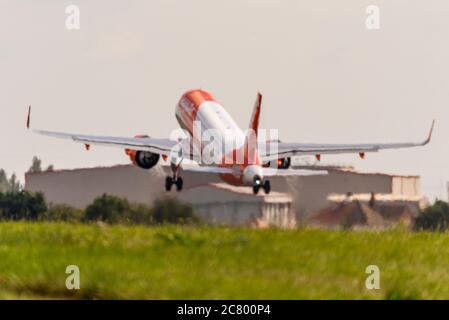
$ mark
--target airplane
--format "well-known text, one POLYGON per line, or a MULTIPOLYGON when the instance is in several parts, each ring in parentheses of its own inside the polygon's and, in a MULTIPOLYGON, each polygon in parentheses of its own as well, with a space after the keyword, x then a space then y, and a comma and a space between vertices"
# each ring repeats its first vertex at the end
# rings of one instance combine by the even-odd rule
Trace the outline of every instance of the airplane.
MULTIPOLYGON (((226 183, 238 186, 251 186, 254 194, 258 194, 259 190, 263 189, 266 194, 270 193, 271 187, 269 177, 276 176, 296 176, 327 175, 327 170, 304 169, 298 170, 290 168, 292 156, 314 155, 319 162, 322 154, 357 154, 363 159, 366 153, 387 149, 396 149, 423 146, 430 143, 435 121, 433 121, 427 138, 421 142, 389 143, 343 144, 293 143, 285 143, 278 140, 258 140, 259 126, 259 120, 262 102, 262 95, 258 93, 249 124, 249 129, 246 134, 241 130, 229 114, 215 98, 208 91, 201 89, 189 90, 182 95, 175 108, 175 116, 181 128, 187 132, 187 137, 175 139, 153 138, 147 135, 137 135, 133 137, 118 137, 75 134, 42 130, 32 130, 36 133, 51 137, 67 139, 84 144, 88 151, 91 145, 99 145, 123 148, 134 164, 143 169, 151 169, 158 163, 161 157, 165 160, 169 159, 172 175, 165 178, 165 190, 170 191, 175 184, 177 192, 183 190, 183 179, 179 175, 180 169, 203 173, 216 173, 226 183), (198 125, 207 130, 214 130, 214 139, 207 145, 202 145, 202 138, 195 137, 195 129, 198 125), (212 163, 199 156, 207 149, 219 150, 212 153, 212 163), (223 142, 232 144, 233 148, 222 153, 218 152, 222 150, 223 142), (184 159, 192 160, 197 165, 189 167, 181 164, 184 159), (210 148, 212 144, 216 149, 210 148)), ((27 126, 29 130, 30 126, 31 105, 28 110, 27 126)))

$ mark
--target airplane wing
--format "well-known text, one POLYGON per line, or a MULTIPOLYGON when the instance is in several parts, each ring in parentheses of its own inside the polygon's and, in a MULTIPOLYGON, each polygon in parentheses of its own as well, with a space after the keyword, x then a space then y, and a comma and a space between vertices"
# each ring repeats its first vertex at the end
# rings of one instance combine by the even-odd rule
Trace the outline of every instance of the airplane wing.
POLYGON ((66 133, 41 130, 33 130, 33 132, 43 135, 57 138, 66 139, 85 144, 86 146, 95 145, 111 146, 120 148, 144 151, 149 151, 157 154, 169 156, 171 151, 179 142, 167 139, 159 139, 147 137, 142 138, 122 137, 99 136, 89 135, 85 135, 66 133))
POLYGON ((415 147, 420 146, 424 146, 430 142, 434 126, 435 121, 433 121, 427 138, 423 141, 419 142, 391 143, 352 144, 320 144, 298 143, 267 142, 266 149, 264 152, 261 147, 260 149, 261 158, 264 162, 276 159, 298 155, 314 155, 318 156, 322 154, 339 154, 358 153, 362 158, 366 152, 376 152, 385 149, 394 149, 415 147))
MULTIPOLYGON (((39 134, 56 138, 72 140, 76 142, 83 143, 88 150, 91 145, 99 145, 116 147, 126 149, 130 149, 142 151, 148 151, 156 154, 169 156, 172 152, 178 149, 174 147, 179 147, 180 143, 176 141, 168 139, 159 139, 148 137, 123 137, 101 136, 77 134, 40 130, 31 130, 34 132, 39 134)), ((31 106, 29 106, 26 124, 27 129, 30 129, 31 119, 31 106)), ((182 149, 185 153, 185 148, 182 149)))

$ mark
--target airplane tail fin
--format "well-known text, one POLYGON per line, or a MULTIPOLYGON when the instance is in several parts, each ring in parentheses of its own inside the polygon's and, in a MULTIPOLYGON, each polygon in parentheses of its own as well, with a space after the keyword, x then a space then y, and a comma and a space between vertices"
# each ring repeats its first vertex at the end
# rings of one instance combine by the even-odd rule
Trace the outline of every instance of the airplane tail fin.
POLYGON ((245 142, 245 153, 249 163, 256 163, 257 147, 257 138, 258 134, 259 122, 261 108, 262 98, 262 94, 258 92, 257 96, 256 101, 254 105, 253 110, 250 121, 248 131, 246 135, 245 142))
POLYGON ((249 125, 249 129, 251 132, 251 129, 257 138, 259 124, 259 120, 261 108, 262 98, 262 94, 258 92, 257 96, 253 109, 253 110, 249 125))

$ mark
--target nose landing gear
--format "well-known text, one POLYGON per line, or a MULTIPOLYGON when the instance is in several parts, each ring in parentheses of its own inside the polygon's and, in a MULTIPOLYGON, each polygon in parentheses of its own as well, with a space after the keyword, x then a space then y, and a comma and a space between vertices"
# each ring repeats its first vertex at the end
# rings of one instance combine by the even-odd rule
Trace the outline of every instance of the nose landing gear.
POLYGON ((254 179, 253 188, 253 193, 257 195, 261 187, 263 189, 265 193, 265 194, 269 194, 271 190, 271 185, 269 180, 264 180, 263 183, 260 177, 256 176, 254 179))
POLYGON ((183 187, 183 179, 180 177, 173 177, 167 176, 165 182, 165 187, 166 191, 171 191, 172 186, 175 185, 176 185, 176 189, 177 191, 181 191, 183 187))

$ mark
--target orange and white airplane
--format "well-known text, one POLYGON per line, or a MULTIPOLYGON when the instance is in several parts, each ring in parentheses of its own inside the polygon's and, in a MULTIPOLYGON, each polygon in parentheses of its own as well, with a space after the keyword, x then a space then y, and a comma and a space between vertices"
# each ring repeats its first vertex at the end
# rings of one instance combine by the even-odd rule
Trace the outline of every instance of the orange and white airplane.
MULTIPOLYGON (((93 145, 102 145, 123 148, 134 164, 144 169, 150 169, 158 163, 161 157, 166 160, 170 159, 172 175, 166 177, 165 188, 169 192, 174 184, 178 191, 182 190, 183 181, 179 174, 181 164, 184 159, 193 160, 198 165, 188 167, 182 164, 183 170, 213 173, 219 174, 222 179, 229 184, 251 186, 256 195, 261 188, 268 194, 271 188, 269 177, 278 175, 289 176, 323 175, 328 173, 322 170, 293 170, 290 166, 292 156, 313 155, 319 160, 322 154, 334 154, 355 153, 364 159, 365 153, 388 149, 406 148, 426 145, 430 141, 434 125, 434 120, 427 138, 421 142, 396 143, 338 144, 283 143, 278 140, 261 140, 259 133, 259 118, 261 109, 262 95, 258 94, 251 118, 248 132, 244 133, 217 100, 207 91, 199 89, 184 93, 175 108, 176 117, 182 129, 187 130, 187 137, 180 139, 158 139, 143 135, 132 137, 119 137, 84 135, 38 130, 32 130, 37 133, 48 136, 68 139, 84 144, 87 150, 93 145), (203 145, 203 137, 194 133, 198 127, 205 131, 211 130, 212 134, 208 133, 209 144, 203 145), (233 147, 222 152, 224 145, 233 147), (205 152, 209 157, 201 157, 205 152)), ((31 108, 28 109, 27 127, 30 128, 30 116, 31 108)))

